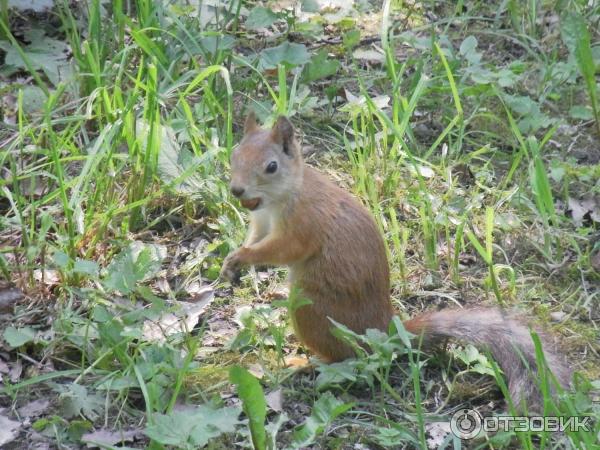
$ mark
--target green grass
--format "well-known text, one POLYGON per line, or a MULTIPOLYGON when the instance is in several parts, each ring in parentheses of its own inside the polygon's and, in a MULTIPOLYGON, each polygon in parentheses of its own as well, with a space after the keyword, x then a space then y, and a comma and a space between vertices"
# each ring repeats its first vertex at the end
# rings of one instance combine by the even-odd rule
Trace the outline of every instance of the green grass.
MULTIPOLYGON (((323 9, 311 19, 268 2, 263 9, 250 2, 206 3, 92 0, 74 3, 61 0, 41 16, 9 8, 0 0, 0 111, 4 121, 0 131, 0 270, 7 283, 16 284, 28 296, 10 307, 0 323, 2 371, 1 405, 14 421, 19 408, 36 399, 51 399, 50 407, 26 422, 14 444, 22 446, 33 428, 52 446, 74 449, 99 429, 118 437, 101 448, 115 448, 124 430, 136 432, 123 443, 131 448, 233 448, 239 443, 256 448, 411 448, 593 448, 600 424, 598 404, 590 401, 600 388, 598 313, 600 269, 594 262, 598 248, 600 177, 598 70, 600 63, 600 6, 580 1, 429 2, 416 4, 390 1, 338 12, 323 9), (331 365, 318 364, 312 375, 284 368, 287 357, 301 354, 286 317, 302 300, 292 291, 287 301, 270 301, 284 278, 284 271, 257 268, 234 290, 216 280, 224 256, 244 239, 245 213, 228 194, 228 157, 239 138, 245 113, 251 109, 268 125, 280 114, 290 115, 303 139, 309 161, 359 197, 371 210, 388 244, 394 304, 402 318, 431 308, 501 304, 554 334, 577 372, 574 390, 551 397, 552 377, 540 379, 545 415, 593 415, 595 430, 558 435, 546 432, 491 434, 467 443, 444 432, 435 444, 429 442, 461 407, 475 407, 484 415, 518 412, 500 398, 508 392, 495 362, 454 342, 442 353, 410 340, 398 319, 387 333, 371 332, 361 337, 342 327, 337 332, 357 349, 357 359, 331 365), (379 56, 362 57, 355 50, 374 50, 379 56)), ((545 356, 536 340, 539 365, 545 356)))

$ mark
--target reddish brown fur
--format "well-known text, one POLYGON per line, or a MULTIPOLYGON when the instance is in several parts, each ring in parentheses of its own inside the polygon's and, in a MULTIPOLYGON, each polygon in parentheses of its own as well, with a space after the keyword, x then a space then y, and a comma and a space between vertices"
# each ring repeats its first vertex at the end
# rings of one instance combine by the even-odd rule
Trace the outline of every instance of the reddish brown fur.
MULTIPOLYGON (((243 188, 242 200, 259 198, 261 207, 251 212, 250 227, 245 244, 227 257, 222 270, 223 277, 234 279, 241 266, 257 264, 288 265, 291 285, 301 288, 301 295, 313 302, 297 309, 292 319, 297 336, 307 347, 326 361, 339 361, 353 356, 353 350, 332 336, 330 318, 347 326, 357 333, 363 333, 369 328, 386 329, 393 315, 389 292, 389 269, 383 239, 369 211, 347 192, 335 185, 316 170, 304 164, 289 121, 281 117, 272 130, 260 130, 253 117, 249 117, 245 125, 246 135, 232 156, 232 187, 243 188), (279 169, 277 174, 267 175, 263 169, 270 161, 277 161, 279 169)), ((528 364, 535 367, 534 351, 528 329, 517 321, 507 318, 497 309, 478 309, 463 311, 442 311, 422 315, 405 322, 406 329, 417 336, 422 333, 429 337, 451 337, 465 340, 490 349, 509 378, 509 387, 516 404, 524 398, 535 399, 538 394, 518 353, 523 353, 528 364)), ((548 353, 547 359, 563 386, 568 384, 569 374, 557 357, 548 353)))

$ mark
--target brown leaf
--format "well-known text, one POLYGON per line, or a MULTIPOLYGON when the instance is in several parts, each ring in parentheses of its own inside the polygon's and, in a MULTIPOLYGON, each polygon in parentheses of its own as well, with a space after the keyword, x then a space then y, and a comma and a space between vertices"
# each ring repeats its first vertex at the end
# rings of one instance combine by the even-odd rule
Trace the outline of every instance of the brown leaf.
POLYGON ((600 272, 600 248, 594 252, 592 255, 590 261, 592 267, 595 271, 600 272))
POLYGON ((283 398, 282 389, 278 389, 265 395, 266 403, 273 411, 277 412, 281 412, 283 409, 283 398))
POLYGON ((11 368, 9 372, 9 377, 11 381, 11 382, 16 383, 20 380, 23 370, 23 366, 19 359, 17 360, 11 364, 11 368))
POLYGON ((293 356, 289 356, 285 357, 285 363, 286 367, 295 368, 293 369, 304 368, 310 366, 311 366, 307 357, 305 356, 301 356, 295 355, 293 356))
POLYGON ((211 302, 214 298, 214 291, 206 291, 200 296, 200 300, 194 299, 194 303, 186 302, 177 302, 181 309, 176 313, 166 313, 161 316, 159 320, 155 321, 148 320, 144 322, 143 329, 143 335, 145 340, 150 341, 164 342, 168 336, 178 333, 191 331, 197 324, 200 316, 211 302))
POLYGON ((24 297, 23 293, 20 289, 16 288, 6 288, 1 290, 0 291, 0 313, 11 312, 15 303, 24 297))
POLYGON ((600 222, 600 198, 590 195, 586 195, 581 199, 577 199, 569 196, 567 210, 570 213, 574 223, 578 227, 584 226, 584 221, 600 222))
POLYGON ((3 415, 0 415, 0 449, 4 445, 9 443, 15 440, 20 432, 21 426, 20 422, 10 420, 9 418, 3 415))
POLYGON ((30 402, 18 409, 19 416, 26 418, 33 417, 37 417, 43 414, 47 410, 50 405, 49 401, 45 399, 39 399, 30 402))
POLYGON ((60 280, 59 273, 57 270, 45 269, 37 269, 33 271, 33 276, 35 280, 44 284, 53 286, 58 284, 60 280))
POLYGON ((86 443, 88 448, 95 448, 109 446, 113 446, 122 443, 131 442, 142 435, 141 431, 136 429, 124 431, 113 431, 105 429, 101 429, 90 433, 83 434, 81 441, 86 443))

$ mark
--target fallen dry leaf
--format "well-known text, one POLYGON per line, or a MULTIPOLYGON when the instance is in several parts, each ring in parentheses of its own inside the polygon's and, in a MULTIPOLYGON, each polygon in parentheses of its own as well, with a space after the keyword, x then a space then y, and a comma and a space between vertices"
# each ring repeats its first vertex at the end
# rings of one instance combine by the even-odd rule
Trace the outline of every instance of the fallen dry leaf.
POLYGON ((9 373, 9 379, 10 377, 11 382, 16 383, 20 380, 23 370, 23 366, 20 360, 17 360, 9 365, 11 366, 9 373))
POLYGON ((270 300, 284 300, 288 298, 289 296, 289 287, 286 285, 279 285, 265 294, 265 299, 270 300))
POLYGON ((427 438, 427 445, 429 449, 434 449, 441 448, 441 446, 445 440, 446 436, 451 432, 450 423, 448 422, 435 422, 426 424, 425 428, 429 435, 429 438, 427 438))
POLYGON ((113 431, 105 429, 101 429, 90 433, 83 434, 81 441, 86 443, 88 448, 95 448, 109 446, 113 446, 117 444, 134 441, 138 437, 142 435, 141 430, 113 431))
POLYGON ((37 269, 33 271, 33 276, 35 280, 46 285, 53 286, 59 283, 60 279, 59 277, 59 273, 57 270, 43 269, 37 269))
POLYGON ((247 368, 248 372, 249 372, 257 378, 261 380, 264 376, 264 371, 260 364, 254 363, 255 364, 250 364, 247 368))
POLYGON ((281 412, 283 409, 283 396, 282 389, 278 389, 265 395, 266 403, 273 411, 277 412, 281 412))
POLYGON ((24 296, 23 292, 17 288, 6 288, 1 290, 0 291, 0 313, 11 312, 16 301, 21 300, 24 296))
POLYGON ((591 266, 595 271, 600 272, 600 248, 594 252, 592 255, 590 260, 591 266))
POLYGON ((49 401, 45 399, 38 399, 30 402, 18 409, 18 413, 20 417, 26 418, 33 417, 37 417, 43 414, 47 410, 50 405, 49 401))
POLYGON ((214 298, 214 291, 205 291, 200 300, 193 303, 185 302, 177 302, 181 308, 178 313, 165 313, 159 319, 154 321, 148 320, 144 322, 143 329, 143 336, 146 341, 164 342, 168 336, 182 332, 188 332, 192 330, 198 322, 200 316, 211 302, 214 298))
POLYGON ((7 417, 3 415, 0 415, 0 447, 11 442, 15 440, 19 433, 21 428, 21 423, 16 421, 11 420, 7 417))
POLYGON ((383 63, 385 59, 383 53, 374 49, 361 49, 359 48, 352 53, 355 59, 366 61, 379 64, 383 63))
POLYGON ((295 355, 293 356, 287 356, 284 360, 286 367, 295 368, 303 368, 309 366, 311 366, 307 357, 305 356, 301 356, 295 355))
POLYGON ((600 223, 600 197, 588 195, 580 199, 569 197, 567 209, 570 213, 573 221, 577 227, 581 227, 584 225, 584 221, 589 220, 600 223))

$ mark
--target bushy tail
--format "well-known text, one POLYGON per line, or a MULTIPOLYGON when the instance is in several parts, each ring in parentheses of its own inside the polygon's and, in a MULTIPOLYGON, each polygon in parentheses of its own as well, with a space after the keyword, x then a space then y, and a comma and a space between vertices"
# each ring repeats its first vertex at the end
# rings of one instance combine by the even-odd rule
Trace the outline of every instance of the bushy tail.
MULTIPOLYGON (((502 369, 508 381, 509 392, 515 405, 522 408, 524 400, 529 408, 541 405, 541 395, 536 380, 538 372, 534 344, 528 327, 524 325, 514 318, 498 309, 478 309, 446 310, 422 314, 403 323, 406 329, 417 336, 423 334, 425 339, 452 338, 462 340, 482 349, 488 349, 502 369)), ((540 335, 547 365, 562 386, 567 389, 571 378, 571 372, 562 358, 551 351, 551 346, 540 335)))

